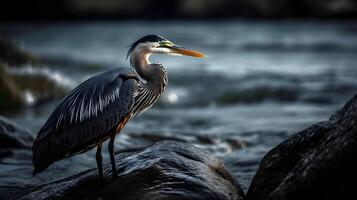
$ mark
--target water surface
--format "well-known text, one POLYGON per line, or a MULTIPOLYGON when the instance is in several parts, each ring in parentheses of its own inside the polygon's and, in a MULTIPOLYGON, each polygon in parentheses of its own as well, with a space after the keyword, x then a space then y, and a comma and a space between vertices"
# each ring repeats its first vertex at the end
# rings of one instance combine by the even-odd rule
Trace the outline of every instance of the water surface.
MULTIPOLYGON (((349 22, 250 22, 238 21, 216 22, 202 22, 166 21, 150 22, 132 21, 130 22, 87 22, 44 24, 3 24, 0 29, 13 37, 23 48, 32 52, 47 64, 39 66, 26 66, 10 71, 15 74, 45 74, 65 88, 71 89, 95 73, 114 67, 129 67, 126 57, 128 46, 137 39, 147 34, 159 34, 180 45, 207 53, 207 58, 199 59, 180 57, 153 56, 150 60, 160 62, 168 69, 169 85, 158 103, 147 112, 128 123, 123 133, 118 136, 115 148, 124 149, 146 145, 161 139, 173 139, 190 142, 200 147, 206 148, 224 161, 226 165, 242 184, 244 189, 248 187, 262 157, 267 151, 294 133, 316 122, 325 120, 357 91, 357 23, 349 22)), ((19 123, 36 134, 59 101, 55 101, 30 107, 19 111, 8 111, 1 114, 19 123)), ((95 167, 94 151, 72 158, 82 164, 68 170, 61 176, 66 176, 82 170, 95 167)), ((29 103, 35 103, 35 98, 29 103)), ((55 177, 46 177, 50 180, 55 177)))

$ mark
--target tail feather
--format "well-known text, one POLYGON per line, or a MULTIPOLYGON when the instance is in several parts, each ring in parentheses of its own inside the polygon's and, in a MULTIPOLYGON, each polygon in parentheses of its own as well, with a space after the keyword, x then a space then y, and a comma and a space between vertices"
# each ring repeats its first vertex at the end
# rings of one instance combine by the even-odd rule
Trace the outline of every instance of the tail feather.
POLYGON ((33 145, 32 149, 33 153, 33 156, 32 160, 34 168, 33 172, 33 176, 43 171, 48 168, 49 165, 55 161, 53 161, 49 160, 49 156, 47 151, 46 144, 38 140, 36 140, 33 145))

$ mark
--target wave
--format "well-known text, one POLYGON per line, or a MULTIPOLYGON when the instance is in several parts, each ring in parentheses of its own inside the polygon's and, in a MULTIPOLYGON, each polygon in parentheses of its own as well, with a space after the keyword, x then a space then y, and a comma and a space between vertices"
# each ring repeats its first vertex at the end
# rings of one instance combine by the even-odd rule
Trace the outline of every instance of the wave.
POLYGON ((310 43, 306 44, 302 43, 295 43, 273 42, 268 42, 266 43, 249 43, 243 44, 237 47, 237 49, 247 51, 262 51, 285 52, 338 52, 349 53, 349 52, 353 53, 357 51, 357 47, 356 45, 328 42, 310 43))
POLYGON ((78 83, 72 79, 67 77, 63 74, 60 72, 56 70, 52 70, 47 67, 34 67, 31 65, 27 65, 27 66, 16 68, 10 68, 9 71, 12 75, 31 76, 42 76, 54 82, 58 85, 69 89, 75 87, 78 83))
POLYGON ((225 105, 237 103, 255 103, 262 102, 268 100, 278 101, 283 102, 290 102, 297 101, 299 97, 299 90, 296 88, 283 87, 283 86, 279 87, 259 86, 254 88, 244 89, 236 91, 227 92, 217 97, 215 100, 218 104, 225 105))
POLYGON ((220 135, 220 136, 209 134, 200 135, 195 133, 128 133, 130 134, 123 135, 120 141, 121 142, 120 146, 124 146, 128 149, 133 149, 155 143, 155 142, 165 140, 173 140, 177 141, 186 142, 207 150, 214 153, 218 156, 223 156, 247 147, 247 145, 244 140, 240 137, 236 135, 220 135))
POLYGON ((29 65, 22 67, 14 67, 7 69, 7 70, 14 81, 18 89, 20 94, 23 98, 25 103, 28 105, 35 105, 62 97, 71 89, 78 83, 72 79, 67 77, 63 74, 57 71, 52 70, 46 67, 34 67, 29 65))

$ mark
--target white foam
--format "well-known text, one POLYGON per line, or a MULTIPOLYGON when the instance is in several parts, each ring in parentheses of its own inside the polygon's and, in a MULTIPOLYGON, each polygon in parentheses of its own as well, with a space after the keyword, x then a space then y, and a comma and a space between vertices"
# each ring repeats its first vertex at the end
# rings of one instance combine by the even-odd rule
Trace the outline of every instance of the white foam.
POLYGON ((32 105, 36 102, 36 98, 31 91, 27 90, 24 92, 24 97, 26 104, 31 105, 32 105))
POLYGON ((57 84, 63 87, 68 88, 74 88, 78 83, 72 79, 67 77, 59 71, 50 69, 45 67, 34 67, 30 65, 26 65, 26 66, 18 68, 10 68, 9 71, 11 74, 20 75, 41 75, 46 77, 53 81, 57 84))

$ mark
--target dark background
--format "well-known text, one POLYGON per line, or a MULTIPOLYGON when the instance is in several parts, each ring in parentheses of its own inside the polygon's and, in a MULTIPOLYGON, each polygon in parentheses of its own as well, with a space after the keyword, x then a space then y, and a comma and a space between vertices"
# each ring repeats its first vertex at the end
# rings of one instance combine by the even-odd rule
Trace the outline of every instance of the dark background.
POLYGON ((283 18, 316 18, 321 19, 342 18, 344 19, 357 17, 357 2, 354 0, 183 0, 179 1, 159 0, 78 0, 12 0, 10 1, 3 1, 0 10, 2 20, 44 20, 83 19, 157 19, 188 18, 192 19, 237 17, 244 18, 253 18, 257 19, 266 18, 270 19, 283 18))

